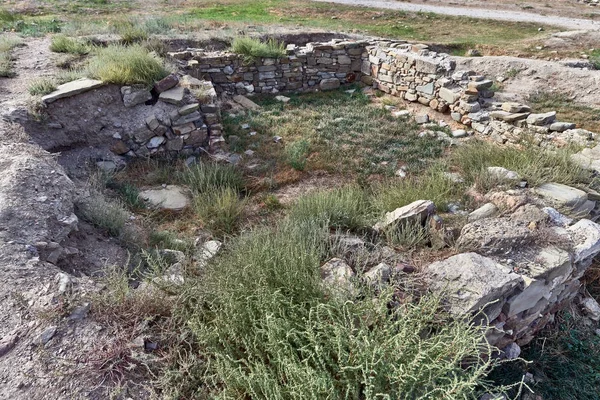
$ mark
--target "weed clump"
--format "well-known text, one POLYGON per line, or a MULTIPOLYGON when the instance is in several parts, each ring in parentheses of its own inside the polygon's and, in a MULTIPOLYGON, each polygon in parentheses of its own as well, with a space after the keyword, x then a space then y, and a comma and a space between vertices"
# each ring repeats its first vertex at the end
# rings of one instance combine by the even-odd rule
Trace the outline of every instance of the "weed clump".
POLYGON ((231 165, 223 165, 215 163, 199 163, 188 168, 180 174, 180 180, 190 188, 195 194, 201 194, 211 190, 217 189, 230 188, 238 191, 242 189, 244 185, 243 178, 239 170, 231 165))
POLYGON ((108 234, 115 237, 119 237, 123 234, 126 223, 129 219, 129 215, 121 203, 117 201, 105 199, 100 193, 93 193, 84 201, 78 204, 78 208, 79 216, 101 229, 105 230, 108 234))
POLYGON ((14 72, 12 66, 12 61, 13 61, 11 53, 14 48, 22 44, 22 40, 20 38, 11 36, 2 36, 0 39, 0 77, 10 77, 14 76, 14 72))
POLYGON ((86 44, 79 40, 62 35, 57 35, 52 38, 50 48, 52 52, 73 54, 78 55, 84 55, 90 53, 90 47, 86 44))
POLYGON ((286 155, 288 164, 293 168, 299 171, 303 171, 305 168, 309 151, 310 145, 308 141, 304 140, 300 140, 292 143, 286 146, 286 155))
POLYGON ((278 58, 285 55, 285 47, 284 43, 278 42, 276 40, 270 39, 266 42, 262 42, 258 39, 249 37, 238 37, 233 40, 231 49, 234 53, 242 55, 249 61, 253 60, 256 58, 278 58))
POLYGON ((304 221, 317 221, 328 225, 335 228, 342 228, 358 230, 368 226, 370 221, 369 218, 370 211, 368 199, 365 193, 361 188, 354 186, 349 186, 329 191, 319 191, 303 196, 291 207, 290 214, 291 220, 304 221))
POLYGON ((55 91, 57 87, 55 82, 51 79, 45 78, 38 78, 40 79, 33 80, 30 84, 28 89, 29 93, 33 96, 45 95, 55 91))
POLYGON ((223 187, 214 189, 205 192, 195 198, 194 207, 197 215, 212 232, 219 235, 230 234, 235 231, 242 216, 246 201, 238 192, 230 187, 223 187))
POLYGON ((121 45, 111 45, 104 48, 97 48, 94 55, 90 60, 87 66, 87 71, 90 76, 101 80, 108 83, 123 84, 145 84, 150 85, 154 82, 163 78, 169 74, 163 62, 156 54, 150 52, 140 45, 125 46, 121 45))

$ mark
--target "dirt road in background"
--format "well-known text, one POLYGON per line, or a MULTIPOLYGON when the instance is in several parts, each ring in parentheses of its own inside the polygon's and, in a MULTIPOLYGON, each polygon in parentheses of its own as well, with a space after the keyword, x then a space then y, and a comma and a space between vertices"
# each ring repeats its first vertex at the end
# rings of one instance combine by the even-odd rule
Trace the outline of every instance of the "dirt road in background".
MULTIPOLYGON (((431 12, 439 14, 518 22, 531 22, 543 25, 552 25, 574 30, 600 30, 600 22, 590 19, 569 17, 572 15, 586 15, 581 10, 582 5, 559 2, 555 5, 561 8, 539 6, 533 8, 530 12, 514 10, 515 5, 509 5, 499 0, 489 3, 481 4, 481 8, 468 6, 463 2, 457 2, 466 5, 452 6, 437 4, 419 4, 388 0, 312 0, 314 1, 336 3, 348 5, 361 6, 417 12, 431 12), (553 15, 552 12, 559 12, 561 15, 553 15)), ((594 10, 590 6, 585 9, 594 10)), ((476 2, 477 6, 483 2, 476 2)))

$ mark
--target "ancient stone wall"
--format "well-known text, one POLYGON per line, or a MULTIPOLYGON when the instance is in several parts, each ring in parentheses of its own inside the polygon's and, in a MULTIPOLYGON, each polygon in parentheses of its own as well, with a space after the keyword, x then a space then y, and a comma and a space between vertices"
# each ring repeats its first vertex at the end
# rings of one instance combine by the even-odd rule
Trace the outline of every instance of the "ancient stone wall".
POLYGON ((301 91, 315 89, 327 90, 336 88, 343 84, 350 83, 360 79, 361 63, 366 41, 349 41, 335 40, 328 43, 309 43, 301 48, 293 44, 287 46, 287 55, 280 58, 260 58, 249 61, 244 56, 225 52, 213 52, 207 53, 200 49, 192 49, 182 52, 170 53, 174 59, 181 60, 192 76, 213 82, 217 91, 237 94, 262 93, 275 93, 281 91, 301 91))

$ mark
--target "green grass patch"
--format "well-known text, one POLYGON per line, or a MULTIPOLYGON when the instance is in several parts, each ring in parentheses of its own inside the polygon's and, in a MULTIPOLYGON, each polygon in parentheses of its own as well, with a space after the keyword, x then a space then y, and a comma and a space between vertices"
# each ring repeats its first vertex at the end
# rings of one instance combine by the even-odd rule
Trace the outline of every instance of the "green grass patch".
POLYGON ((234 233, 243 215, 244 209, 247 202, 245 198, 240 197, 239 192, 230 187, 215 187, 196 196, 194 200, 194 209, 197 215, 207 228, 215 234, 220 236, 234 233))
POLYGON ((77 205, 78 215, 85 220, 91 223, 95 226, 106 231, 110 236, 119 237, 124 233, 126 223, 129 219, 129 215, 123 205, 118 201, 105 199, 102 194, 94 192, 86 199, 77 205))
POLYGON ((574 153, 573 149, 566 148, 553 150, 540 148, 536 146, 525 144, 521 147, 511 146, 502 146, 482 141, 474 141, 458 148, 452 153, 450 164, 457 166, 466 182, 473 183, 483 190, 486 191, 496 186, 499 182, 487 174, 487 167, 496 166, 506 168, 517 173, 533 187, 547 182, 555 182, 570 185, 581 183, 589 183, 591 179, 590 174, 571 161, 570 156, 574 153))
MULTIPOLYGON (((14 48, 22 44, 24 42, 19 38, 14 36, 4 35, 0 37, 0 77, 10 77, 14 76, 13 66, 12 51, 14 48)), ((0 12, 0 19, 2 18, 2 14, 0 12)))
POLYGON ((80 55, 84 55, 90 53, 90 48, 87 44, 80 40, 75 38, 71 38, 63 35, 57 35, 52 38, 50 48, 51 51, 59 53, 64 53, 80 55))
POLYGON ((457 183, 444 174, 445 168, 441 165, 436 165, 425 171, 419 175, 410 176, 404 179, 375 185, 373 197, 373 206, 378 214, 382 215, 386 212, 389 212, 418 200, 429 200, 433 201, 437 209, 442 212, 446 211, 449 202, 454 201, 461 200, 464 195, 465 186, 457 183))
POLYGON ((28 89, 29 93, 33 96, 42 96, 50 93, 56 90, 57 86, 54 80, 49 78, 38 78, 30 83, 28 89))
POLYGON ((355 186, 348 186, 339 189, 319 191, 305 195, 299 198, 290 209, 290 216, 292 220, 303 221, 316 221, 334 228, 341 228, 359 230, 369 226, 371 222, 369 200, 364 190, 355 186))
POLYGON ((257 58, 278 58, 285 55, 285 44, 274 40, 267 40, 266 42, 262 42, 258 39, 249 37, 237 37, 233 40, 231 48, 232 52, 242 55, 249 61, 251 61, 257 58))
POLYGON ((419 137, 419 127, 413 121, 395 118, 385 109, 375 106, 367 96, 359 92, 349 93, 344 88, 337 91, 292 95, 289 103, 283 104, 269 97, 258 98, 254 100, 264 108, 260 113, 252 113, 243 116, 225 117, 224 122, 227 135, 236 135, 243 141, 243 145, 255 149, 258 156, 283 163, 288 162, 288 154, 283 146, 274 146, 271 139, 275 136, 282 137, 284 143, 306 142, 310 143, 307 167, 345 173, 354 172, 364 176, 375 174, 393 175, 400 165, 404 165, 413 170, 419 170, 426 166, 429 160, 434 159, 442 155, 445 146, 443 142, 429 136, 419 137), (250 137, 240 126, 247 123, 260 134, 250 137))
POLYGON ((244 182, 242 174, 236 167, 229 164, 205 163, 199 163, 187 168, 179 174, 179 180, 190 188, 194 194, 201 194, 212 191, 216 189, 225 189, 229 188, 240 192, 244 186, 244 182))
POLYGON ((150 85, 168 75, 168 72, 163 61, 156 55, 139 45, 126 46, 118 45, 110 45, 104 48, 97 48, 94 53, 93 57, 89 60, 87 67, 87 72, 90 76, 101 80, 108 83, 123 84, 145 84, 150 85))
POLYGON ((301 171, 305 169, 308 154, 309 154, 310 145, 308 141, 304 140, 300 140, 286 145, 286 152, 287 162, 290 166, 296 170, 301 171))

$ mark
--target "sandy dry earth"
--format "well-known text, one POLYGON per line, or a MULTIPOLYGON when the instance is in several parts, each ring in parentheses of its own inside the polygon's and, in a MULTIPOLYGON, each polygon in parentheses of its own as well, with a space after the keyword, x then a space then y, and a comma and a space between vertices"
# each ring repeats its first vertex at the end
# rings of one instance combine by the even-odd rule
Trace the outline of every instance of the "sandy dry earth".
POLYGON ((446 15, 464 16, 474 18, 494 19, 499 20, 517 22, 527 22, 538 23, 542 25, 552 25, 570 29, 600 30, 600 23, 589 19, 571 17, 569 13, 565 12, 564 15, 543 15, 532 12, 519 11, 506 8, 493 9, 488 7, 484 8, 461 6, 454 6, 435 4, 418 4, 401 2, 389 0, 311 0, 313 1, 338 3, 348 5, 361 6, 417 12, 431 12, 446 15))

